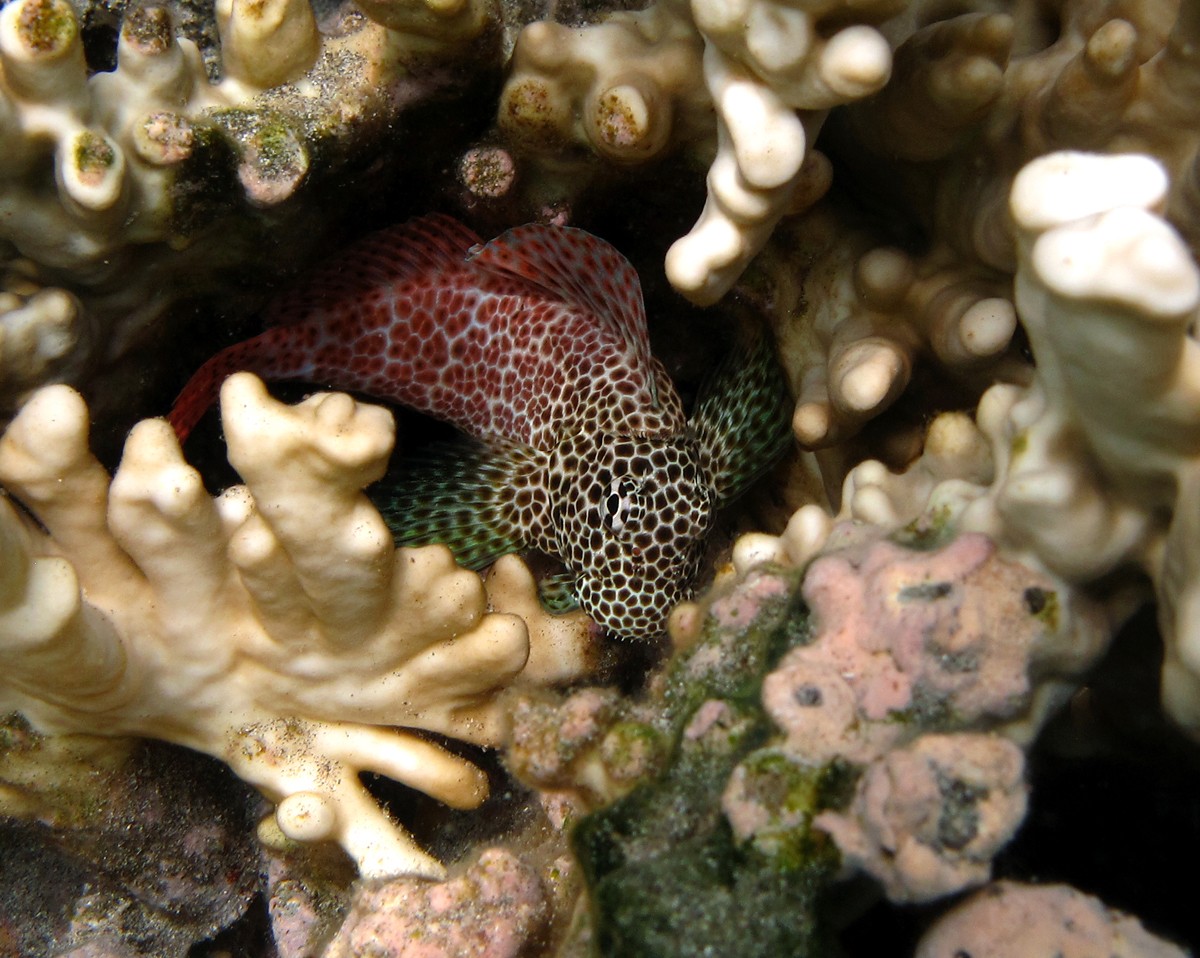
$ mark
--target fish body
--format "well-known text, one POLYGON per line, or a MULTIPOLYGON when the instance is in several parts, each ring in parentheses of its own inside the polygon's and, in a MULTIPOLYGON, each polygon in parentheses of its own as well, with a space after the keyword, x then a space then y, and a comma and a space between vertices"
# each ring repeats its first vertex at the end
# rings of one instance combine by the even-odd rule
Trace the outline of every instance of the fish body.
POLYGON ((669 610, 689 593, 716 510, 731 494, 730 477, 754 474, 783 448, 788 420, 786 391, 777 365, 758 391, 743 369, 730 370, 702 399, 690 423, 668 374, 650 351, 640 284, 631 264, 609 244, 581 230, 532 224, 511 230, 487 243, 453 219, 434 215, 403 224, 365 239, 271 306, 268 331, 215 355, 188 381, 169 419, 183 438, 211 403, 226 375, 248 369, 269 380, 298 380, 360 392, 410 407, 451 423, 473 440, 403 458, 383 482, 369 490, 400 544, 447 543, 462 563, 478 568, 505 553, 531 547, 558 557, 574 575, 578 604, 610 632, 623 637, 645 637, 660 633, 669 610), (753 430, 767 434, 767 452, 754 447, 753 430), (728 411, 745 406, 756 426, 728 411))

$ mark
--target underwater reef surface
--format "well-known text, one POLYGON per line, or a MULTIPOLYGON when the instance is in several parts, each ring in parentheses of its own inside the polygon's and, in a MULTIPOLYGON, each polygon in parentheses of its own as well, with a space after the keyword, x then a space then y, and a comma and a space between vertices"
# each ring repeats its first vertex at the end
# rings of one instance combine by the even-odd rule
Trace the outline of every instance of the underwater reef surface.
POLYGON ((1195 954, 1200 928, 1188 891, 1161 863, 1196 857, 1200 767, 1200 354, 1200 6, 1175 0, 821 0, 655 1, 411 0, 6 0, 0 22, 0 956, 768 956, 1156 955, 1195 954), (216 355, 210 409, 183 440, 165 418, 190 377, 216 355), (597 593, 583 571, 623 557, 597 593))

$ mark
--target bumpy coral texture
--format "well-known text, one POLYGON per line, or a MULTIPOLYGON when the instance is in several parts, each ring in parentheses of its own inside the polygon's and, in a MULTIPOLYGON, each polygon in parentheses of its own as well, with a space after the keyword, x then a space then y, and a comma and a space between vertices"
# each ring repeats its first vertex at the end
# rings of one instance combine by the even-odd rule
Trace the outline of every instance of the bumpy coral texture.
POLYGON ((1064 958, 1086 958, 1096 955, 1119 955, 1128 958, 1185 958, 1188 952, 1148 932, 1136 918, 1105 906, 1102 901, 1064 885, 1027 885, 1003 880, 985 888, 950 911, 925 934, 916 948, 916 958, 956 958, 968 954, 977 958, 1025 958, 1032 955, 1055 955, 1064 958))
POLYGON ((973 261, 1011 273, 1018 261, 1007 205, 1010 186, 1023 164, 1060 149, 1138 152, 1155 156, 1170 172, 1173 184, 1167 206, 1168 217, 1194 241, 1196 197, 1197 40, 1200 36, 1200 15, 1193 4, 1164 0, 1067 1, 1054 13, 1053 30, 1018 4, 1003 12, 973 12, 920 25, 926 4, 913 4, 909 11, 915 28, 897 48, 894 77, 880 97, 850 106, 845 113, 859 152, 852 162, 863 171, 889 170, 877 187, 941 239, 973 261))
POLYGON ((661 0, 644 12, 616 15, 574 33, 548 23, 530 24, 520 36, 499 112, 500 125, 516 143, 550 155, 578 143, 615 162, 628 163, 661 155, 672 145, 699 143, 713 158, 708 175, 708 201, 692 230, 672 247, 665 262, 668 278, 681 293, 699 304, 713 303, 729 290, 785 213, 809 206, 829 188, 829 162, 810 147, 831 107, 874 94, 888 81, 892 55, 887 41, 871 25, 902 9, 903 0, 878 0, 850 5, 835 1, 802 4, 765 0, 725 3, 661 0), (715 111, 715 126, 705 116, 706 107, 715 111))
MULTIPOLYGON (((929 900, 987 880, 993 855, 1010 839, 1026 813, 1023 748, 1050 709, 1106 645, 1107 623, 1077 600, 1071 615, 1048 577, 1001 557, 987 537, 966 533, 935 549, 915 549, 854 529, 834 530, 823 554, 809 565, 801 588, 816 625, 812 640, 789 651, 762 683, 762 706, 784 735, 770 746, 772 757, 802 769, 841 760, 862 770, 848 807, 817 813, 811 823, 830 834, 842 853, 845 870, 863 870, 880 880, 892 901, 929 900)), ((750 759, 737 768, 724 792, 723 807, 736 835, 744 841, 781 831, 790 810, 773 802, 750 759)), ((709 614, 722 616, 748 601, 747 615, 754 614, 753 572, 724 600, 713 604, 709 614)))
POLYGON ((215 27, 220 39, 219 81, 210 81, 196 44, 176 35, 167 7, 131 5, 122 22, 115 70, 89 74, 77 16, 66 0, 14 0, 0 14, 0 262, 7 273, 0 288, 0 408, 8 414, 30 390, 47 381, 81 382, 125 353, 181 292, 215 286, 217 274, 238 265, 248 245, 263 256, 257 210, 279 208, 313 178, 325 177, 372 144, 402 104, 394 92, 413 56, 448 56, 481 31, 489 8, 484 3, 407 4, 395 30, 345 9, 319 29, 309 0, 223 0, 215 5, 215 27))
MULTIPOLYGON (((1163 701, 1170 714, 1194 735, 1200 727, 1200 671, 1196 650, 1196 462, 1200 447, 1200 349, 1190 334, 1200 302, 1200 272, 1179 235, 1157 213, 1170 195, 1164 167, 1147 156, 1058 153, 1026 165, 1014 183, 1010 207, 1017 230, 1016 304, 1038 366, 1029 386, 996 385, 982 397, 974 424, 960 413, 939 417, 930 429, 924 456, 902 476, 892 476, 876 461, 853 469, 844 486, 842 516, 896 528, 926 515, 989 534, 1005 550, 1054 573, 1070 590, 1116 572, 1145 571, 1154 584, 1167 651, 1163 668, 1163 701)), ((820 551, 831 526, 819 507, 807 507, 797 512, 783 537, 746 539, 737 554, 744 564, 772 555, 800 562, 820 551)), ((1117 623, 1139 599, 1137 585, 1126 578, 1105 593, 1110 616, 1117 623)))
POLYGON ((375 888, 359 888, 347 919, 325 953, 330 958, 515 958, 532 952, 548 918, 548 897, 535 872, 509 851, 495 847, 486 851, 463 873, 437 885, 406 878, 375 888))
MULTIPOLYGON (((0 616, 1 705, 19 709, 42 731, 159 737, 217 756, 276 803, 277 825, 292 839, 339 841, 366 875, 410 873, 438 876, 442 868, 378 807, 358 781, 361 770, 385 774, 457 807, 474 807, 487 795, 487 778, 468 761, 399 726, 421 729, 479 744, 496 744, 502 726, 495 695, 523 669, 530 651, 526 626, 517 615, 484 613, 489 601, 478 575, 456 567, 445 547, 396 550, 385 523, 359 490, 382 473, 394 439, 391 414, 338 394, 322 394, 291 408, 275 403, 253 376, 230 378, 222 394, 230 460, 246 482, 212 500, 182 456, 169 424, 151 419, 135 426, 112 481, 87 449, 87 412, 78 394, 61 385, 37 393, 0 441, 0 482, 36 516, 44 531, 9 502, 0 502, 6 562, 0 616)), ((534 599, 532 578, 517 584, 534 599)))
POLYGON ((1026 813, 1024 758, 1019 746, 996 735, 926 735, 907 746, 888 753, 865 771, 850 808, 844 812, 824 812, 814 818, 815 827, 827 831, 838 845, 846 866, 863 869, 881 881, 890 901, 926 901, 984 881, 990 876, 992 859, 1012 837, 1026 813))
MULTIPOLYGON (((1158 159, 1170 173, 1166 216, 1195 249, 1196 198, 1195 59, 1200 22, 1192 4, 1072 1, 1043 18, 1027 5, 989 5, 995 9, 965 11, 917 1, 880 28, 895 48, 893 77, 877 95, 851 103, 831 116, 823 146, 839 159, 839 175, 873 211, 865 219, 828 200, 799 221, 784 220, 751 276, 772 313, 796 394, 795 435, 808 449, 836 446, 896 402, 922 364, 936 366, 935 381, 911 399, 919 403, 973 402, 996 380, 1027 384, 1031 372, 1022 360, 1011 284, 1018 259, 1016 230, 1008 207, 1008 193, 1021 166, 1056 148, 1143 152, 1158 159), (910 234, 901 250, 891 228, 897 221, 921 231, 919 254, 910 234)), ((868 454, 902 464, 919 449, 919 437, 892 429, 889 450, 871 449, 868 454)), ((823 462, 833 488, 843 480, 827 457, 823 462)))
POLYGON ((848 227, 844 216, 823 204, 807 214, 782 225, 755 268, 766 289, 763 298, 777 337, 781 359, 788 369, 795 402, 792 431, 804 449, 828 448, 844 442, 895 403, 910 383, 919 362, 934 362, 945 378, 971 392, 995 378, 1023 381, 1029 373, 1010 347, 1018 327, 1009 277, 989 267, 972 264, 942 245, 918 256, 881 242, 878 234, 866 226, 848 227))

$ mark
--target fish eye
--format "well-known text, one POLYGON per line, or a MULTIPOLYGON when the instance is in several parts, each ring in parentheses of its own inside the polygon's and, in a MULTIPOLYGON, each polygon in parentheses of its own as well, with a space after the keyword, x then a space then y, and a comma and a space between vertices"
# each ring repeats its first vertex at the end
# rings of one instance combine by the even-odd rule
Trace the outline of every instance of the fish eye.
POLYGON ((625 528, 633 502, 633 497, 636 491, 636 485, 627 478, 617 478, 610 483, 608 492, 604 501, 604 524, 614 532, 619 532, 625 528))

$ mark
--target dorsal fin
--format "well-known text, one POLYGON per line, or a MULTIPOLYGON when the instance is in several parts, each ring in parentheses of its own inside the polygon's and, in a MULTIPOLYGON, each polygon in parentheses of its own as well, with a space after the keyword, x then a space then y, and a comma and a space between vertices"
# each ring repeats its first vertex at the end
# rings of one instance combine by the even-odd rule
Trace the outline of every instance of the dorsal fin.
POLYGON ((320 266, 301 282, 276 298, 264 313, 266 325, 288 325, 306 320, 341 303, 359 298, 369 292, 412 277, 462 269, 469 250, 481 242, 480 237, 467 227, 448 216, 432 213, 366 236, 320 266))
POLYGON ((559 299, 582 308, 595 315, 610 333, 625 343, 640 367, 648 369, 651 355, 643 297, 637 272, 624 256, 607 242, 581 229, 529 223, 510 230, 473 251, 469 257, 472 263, 488 271, 529 281, 559 299))

